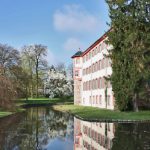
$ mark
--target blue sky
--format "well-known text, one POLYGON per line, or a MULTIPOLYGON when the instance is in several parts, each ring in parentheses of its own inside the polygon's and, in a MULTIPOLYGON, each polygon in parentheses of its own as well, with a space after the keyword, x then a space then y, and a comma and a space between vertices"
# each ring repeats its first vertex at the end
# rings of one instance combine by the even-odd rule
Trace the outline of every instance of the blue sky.
POLYGON ((71 63, 71 57, 79 48, 84 51, 87 48, 105 32, 110 28, 105 23, 110 21, 108 15, 108 8, 105 0, 0 0, 0 43, 6 43, 16 48, 20 48, 24 45, 37 44, 42 44, 48 46, 48 60, 50 64, 56 64, 60 62, 64 62, 67 64, 71 63))

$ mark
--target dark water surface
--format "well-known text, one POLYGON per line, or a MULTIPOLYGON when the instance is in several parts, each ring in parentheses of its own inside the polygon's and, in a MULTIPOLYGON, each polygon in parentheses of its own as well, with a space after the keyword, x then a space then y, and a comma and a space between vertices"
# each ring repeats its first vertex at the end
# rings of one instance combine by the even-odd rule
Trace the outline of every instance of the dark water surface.
POLYGON ((0 120, 0 150, 74 150, 72 149, 79 150, 150 150, 150 123, 119 123, 107 123, 91 122, 83 121, 73 117, 66 113, 61 113, 54 111, 49 108, 45 107, 38 107, 34 108, 27 108, 26 112, 11 116, 0 120))

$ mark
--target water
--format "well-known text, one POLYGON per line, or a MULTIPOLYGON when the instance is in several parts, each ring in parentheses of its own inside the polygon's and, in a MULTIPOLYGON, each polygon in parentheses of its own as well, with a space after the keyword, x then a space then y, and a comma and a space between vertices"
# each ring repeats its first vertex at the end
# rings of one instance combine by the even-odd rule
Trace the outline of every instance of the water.
POLYGON ((79 150, 87 150, 85 149, 92 150, 150 150, 150 123, 119 123, 111 123, 89 122, 80 120, 66 113, 61 113, 54 111, 49 108, 42 108, 38 107, 36 108, 28 108, 26 112, 11 116, 0 120, 0 150, 74 150, 72 149, 79 150))

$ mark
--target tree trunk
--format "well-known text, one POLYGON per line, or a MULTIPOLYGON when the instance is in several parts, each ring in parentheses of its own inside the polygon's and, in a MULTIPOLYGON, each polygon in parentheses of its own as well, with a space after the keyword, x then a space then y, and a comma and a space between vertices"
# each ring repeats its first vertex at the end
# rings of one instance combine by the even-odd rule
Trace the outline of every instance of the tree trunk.
POLYGON ((137 100, 138 98, 138 94, 136 92, 133 99, 133 108, 134 112, 138 112, 139 111, 138 106, 137 100))
POLYGON ((36 70, 36 85, 37 83, 36 88, 36 96, 38 99, 39 94, 38 96, 38 61, 37 59, 36 70))
POLYGON ((33 98, 33 76, 31 71, 31 98, 33 98))
POLYGON ((26 83, 26 100, 28 100, 28 85, 26 83))

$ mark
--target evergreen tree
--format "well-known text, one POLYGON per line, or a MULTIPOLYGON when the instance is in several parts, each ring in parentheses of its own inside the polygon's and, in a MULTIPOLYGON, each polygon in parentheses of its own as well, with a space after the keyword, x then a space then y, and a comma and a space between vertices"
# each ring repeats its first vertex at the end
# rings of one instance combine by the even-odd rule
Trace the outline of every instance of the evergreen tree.
POLYGON ((134 111, 138 111, 138 101, 142 99, 147 96, 149 90, 149 86, 148 82, 150 78, 150 10, 149 12, 150 1, 148 0, 106 0, 109 6, 111 22, 110 26, 111 26, 112 30, 108 33, 109 43, 113 45, 113 49, 110 52, 110 57, 112 60, 112 67, 113 71, 112 75, 110 79, 112 84, 113 89, 117 107, 121 110, 128 110, 131 105, 134 111))

